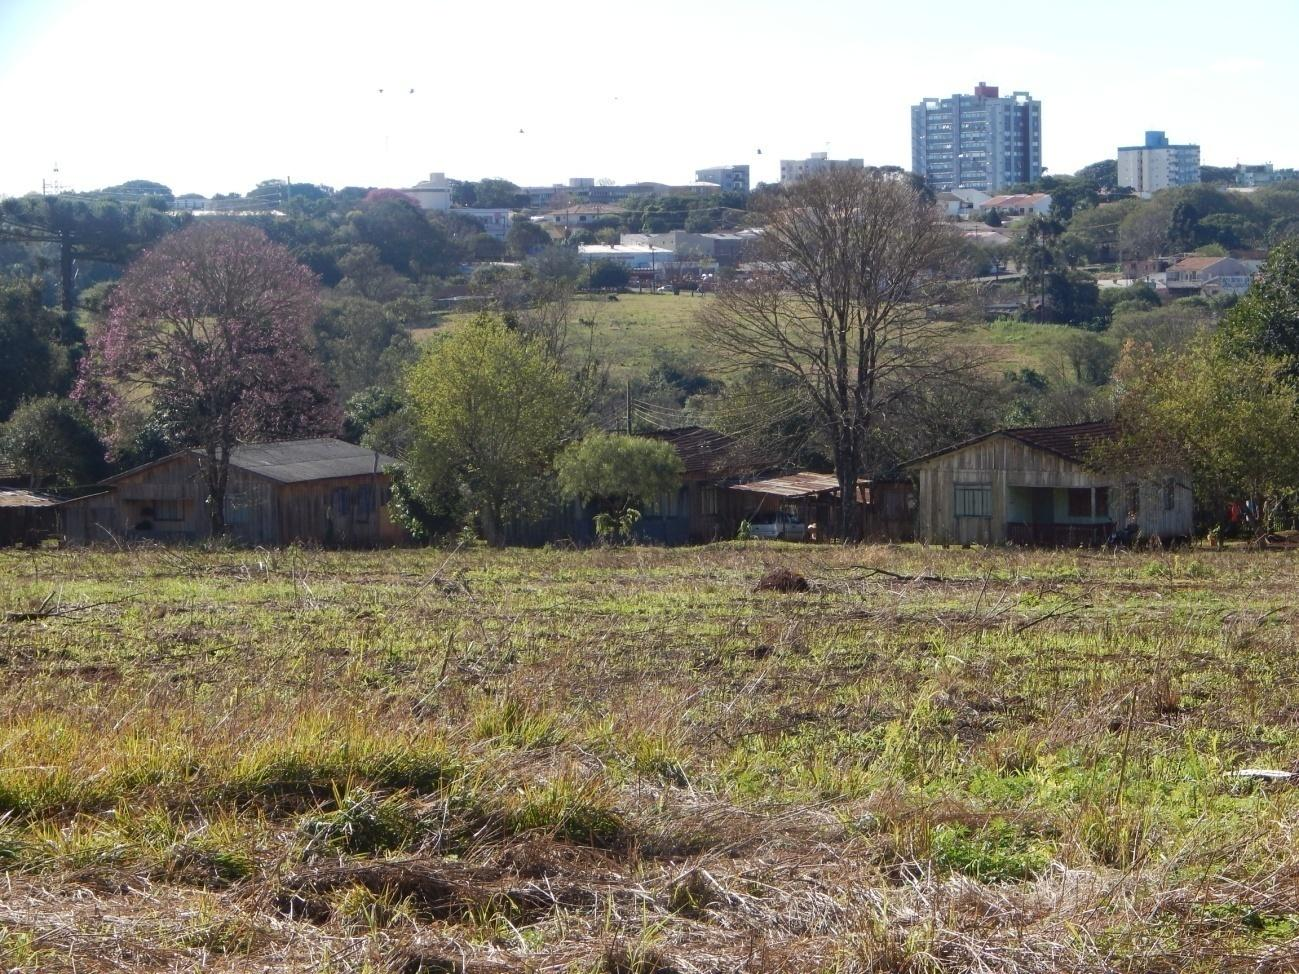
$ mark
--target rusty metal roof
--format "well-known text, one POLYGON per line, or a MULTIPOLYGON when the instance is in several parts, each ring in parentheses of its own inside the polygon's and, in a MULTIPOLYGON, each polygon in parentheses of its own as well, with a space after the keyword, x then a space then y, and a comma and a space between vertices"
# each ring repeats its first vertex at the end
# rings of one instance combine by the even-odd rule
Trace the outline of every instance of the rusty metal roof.
POLYGON ((799 473, 734 485, 729 488, 732 490, 791 498, 812 496, 837 491, 839 486, 836 476, 831 474, 808 472, 799 473))

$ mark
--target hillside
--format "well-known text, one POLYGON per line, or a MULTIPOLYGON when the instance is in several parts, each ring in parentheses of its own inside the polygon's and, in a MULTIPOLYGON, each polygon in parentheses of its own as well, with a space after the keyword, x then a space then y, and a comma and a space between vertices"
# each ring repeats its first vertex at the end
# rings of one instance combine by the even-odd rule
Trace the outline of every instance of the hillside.
MULTIPOLYGON (((707 372, 719 373, 724 363, 697 345, 690 332, 695 313, 713 299, 709 295, 621 294, 615 303, 602 296, 579 296, 574 305, 573 318, 595 320, 595 347, 601 359, 610 365, 612 375, 617 379, 646 374, 654 363, 657 350, 692 358, 707 372)), ((996 322, 989 326, 971 328, 963 340, 993 352, 995 370, 1031 368, 1047 373, 1058 362, 1062 342, 1077 331, 1061 325, 1040 325, 1029 322, 996 322)), ((440 332, 453 330, 471 317, 468 313, 445 314, 438 327, 413 330, 416 340, 423 341, 440 332)))
POLYGON ((1293 969, 1296 793, 1287 784, 1226 776, 1241 767, 1288 769, 1295 763, 1295 563, 1286 556, 1240 552, 1064 554, 728 544, 699 549, 562 551, 216 552, 177 550, 1 552, 0 760, 0 967, 18 972, 191 970, 696 972, 703 971, 1277 971, 1293 969), (754 593, 754 581, 774 562, 800 569, 813 583, 808 594, 754 593))

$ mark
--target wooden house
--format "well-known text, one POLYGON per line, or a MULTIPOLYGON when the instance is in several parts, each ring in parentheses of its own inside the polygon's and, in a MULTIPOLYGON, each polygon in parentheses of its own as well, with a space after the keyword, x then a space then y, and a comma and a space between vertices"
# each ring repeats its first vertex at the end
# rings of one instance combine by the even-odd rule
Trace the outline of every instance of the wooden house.
POLYGON ((684 469, 682 484, 677 491, 658 499, 644 511, 636 532, 649 540, 665 544, 704 543, 735 536, 725 515, 724 502, 727 485, 740 477, 751 476, 769 466, 767 462, 747 456, 735 439, 723 433, 696 426, 688 426, 673 429, 639 432, 635 435, 670 443, 681 459, 684 469))
MULTIPOLYGON (((387 515, 391 479, 384 469, 398 462, 393 458, 331 437, 239 446, 231 450, 225 516, 228 532, 233 539, 246 544, 277 545, 299 542, 358 547, 396 544, 407 540, 407 533, 387 515)), ((59 504, 61 534, 69 544, 103 543, 116 540, 195 541, 210 536, 206 482, 197 450, 185 450, 103 480, 101 492, 59 504)))
POLYGON ((1118 435, 1111 423, 1086 423, 1067 426, 1005 429, 975 438, 909 462, 905 466, 918 480, 916 539, 935 544, 1016 544, 1067 547, 1101 544, 1134 513, 1142 536, 1167 541, 1189 538, 1193 530, 1190 477, 1177 473, 1151 481, 1140 481, 1115 472, 1097 471, 1087 464, 1092 448, 1118 435))

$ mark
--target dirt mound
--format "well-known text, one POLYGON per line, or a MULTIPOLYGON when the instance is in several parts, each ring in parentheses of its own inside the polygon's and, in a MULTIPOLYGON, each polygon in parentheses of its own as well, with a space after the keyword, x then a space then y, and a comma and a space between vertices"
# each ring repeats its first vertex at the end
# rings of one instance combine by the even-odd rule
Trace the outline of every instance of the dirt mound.
POLYGON ((783 567, 778 567, 769 570, 762 576, 754 590, 758 592, 771 591, 784 593, 801 592, 806 592, 810 590, 810 585, 804 576, 790 569, 783 567))

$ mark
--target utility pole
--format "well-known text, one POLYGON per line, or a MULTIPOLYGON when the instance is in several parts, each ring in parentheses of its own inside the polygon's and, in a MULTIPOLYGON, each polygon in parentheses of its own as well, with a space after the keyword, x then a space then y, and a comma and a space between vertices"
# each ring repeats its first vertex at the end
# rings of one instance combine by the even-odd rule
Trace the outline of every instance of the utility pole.
POLYGON ((632 414, 630 384, 630 379, 626 379, 625 396, 625 400, 627 435, 632 435, 632 414))

